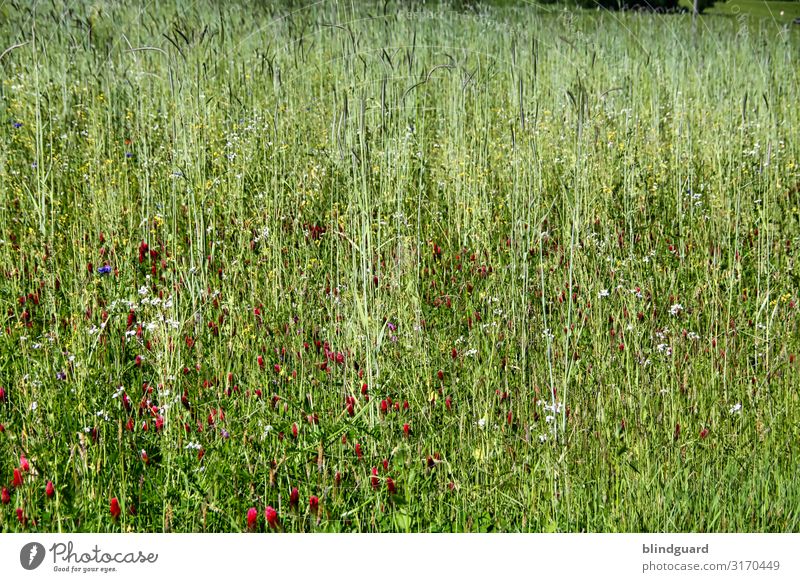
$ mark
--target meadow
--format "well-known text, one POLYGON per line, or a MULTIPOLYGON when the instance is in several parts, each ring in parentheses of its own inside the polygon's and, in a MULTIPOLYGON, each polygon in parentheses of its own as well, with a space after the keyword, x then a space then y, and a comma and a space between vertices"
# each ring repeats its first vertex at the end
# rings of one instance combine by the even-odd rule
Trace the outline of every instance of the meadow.
POLYGON ((0 531, 7 532, 509 532, 800 532, 800 271, 800 27, 760 18, 610 13, 525 5, 458 11, 437 4, 321 2, 304 8, 254 2, 53 1, 0 3, 0 531))

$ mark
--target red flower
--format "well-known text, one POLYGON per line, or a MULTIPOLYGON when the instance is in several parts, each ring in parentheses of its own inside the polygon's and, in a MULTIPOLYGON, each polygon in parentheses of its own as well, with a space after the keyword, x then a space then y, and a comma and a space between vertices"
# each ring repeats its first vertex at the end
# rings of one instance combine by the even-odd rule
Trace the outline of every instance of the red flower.
POLYGON ((292 434, 295 439, 298 437, 299 430, 298 427, 297 423, 293 423, 292 428, 292 434))
POLYGON ((46 487, 45 491, 46 495, 48 498, 52 498, 54 496, 55 490, 52 481, 48 481, 46 487))
POLYGON ((250 507, 247 512, 247 526, 249 530, 254 530, 257 524, 258 513, 255 507, 250 507))
POLYGON ((19 469, 15 468, 13 471, 13 476, 12 485, 14 488, 18 488, 22 486, 23 482, 23 478, 21 473, 19 469))
POLYGON ((118 499, 115 497, 110 500, 110 512, 114 520, 118 519, 121 513, 121 508, 118 499))
POLYGON ((385 399, 381 401, 380 406, 380 410, 382 414, 386 414, 388 410, 388 403, 385 399))
POLYGON ((408 437, 410 432, 410 425, 407 423, 406 422, 403 426, 403 432, 406 437, 408 437))
POLYGON ((384 470, 384 471, 388 471, 389 463, 388 459, 384 459, 382 462, 382 463, 384 470))
POLYGON ((291 489, 290 496, 290 505, 293 506, 297 506, 299 499, 299 494, 298 489, 295 487, 291 489))
POLYGON ((16 516, 20 524, 24 526, 25 525, 27 520, 24 515, 22 508, 17 508, 16 511, 16 516))
POLYGON ((23 471, 28 472, 30 471, 30 466, 28 461, 24 455, 20 455, 20 467, 23 471))
POLYGON ((709 434, 709 430, 708 429, 704 427, 700 432, 700 435, 699 435, 701 439, 705 439, 708 435, 709 434))
POLYGON ((446 397, 445 401, 445 405, 447 410, 450 411, 452 406, 452 402, 450 397, 446 397))
POLYGON ((309 497, 309 507, 311 511, 316 511, 318 508, 319 504, 319 500, 317 496, 313 495, 309 497))
POLYGON ((164 421, 165 423, 163 416, 159 415, 156 419, 156 421, 155 425, 156 431, 160 431, 162 430, 164 426, 164 421))
POLYGON ((274 367, 274 369, 275 373, 280 374, 281 370, 281 368, 279 364, 275 364, 274 367))
POLYGON ((456 349, 454 347, 451 352, 451 356, 453 360, 457 359, 458 355, 458 353, 456 349))
POLYGON ((276 510, 270 506, 267 506, 265 510, 265 517, 267 522, 269 526, 273 528, 277 527, 278 514, 276 510))
POLYGON ((355 448, 355 452, 359 460, 362 459, 363 453, 362 454, 362 449, 360 443, 356 443, 355 448))
POLYGON ((393 481, 390 477, 387 477, 386 482, 387 488, 389 493, 392 494, 396 493, 396 489, 395 485, 393 481))
POLYGON ((264 368, 264 360, 263 356, 259 355, 257 358, 257 362, 259 367, 262 369, 264 368))
POLYGON ((1 386, 0 387, 0 402, 5 402, 6 398, 6 393, 5 389, 1 386))
POLYGON ((4 504, 9 504, 10 502, 10 495, 9 490, 5 487, 2 488, 2 492, 0 495, 0 501, 4 504))
POLYGON ((378 474, 378 469, 377 467, 373 467, 371 471, 372 476, 370 480, 371 481, 371 485, 373 489, 377 490, 379 486, 379 480, 377 476, 378 474))

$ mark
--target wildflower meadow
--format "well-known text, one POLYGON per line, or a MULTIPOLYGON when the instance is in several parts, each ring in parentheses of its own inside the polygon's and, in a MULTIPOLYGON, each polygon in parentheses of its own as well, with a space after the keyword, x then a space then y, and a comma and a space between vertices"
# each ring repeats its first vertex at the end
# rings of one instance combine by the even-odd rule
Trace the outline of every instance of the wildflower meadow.
POLYGON ((0 532, 797 532, 800 528, 800 116, 800 27, 776 16, 655 14, 509 2, 470 6, 433 2, 283 2, 8 0, 0 7, 0 532))

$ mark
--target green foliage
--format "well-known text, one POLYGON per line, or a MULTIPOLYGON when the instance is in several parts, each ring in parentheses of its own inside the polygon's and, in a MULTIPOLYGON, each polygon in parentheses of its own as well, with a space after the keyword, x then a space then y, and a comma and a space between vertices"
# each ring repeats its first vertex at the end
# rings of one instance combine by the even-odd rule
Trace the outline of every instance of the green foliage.
POLYGON ((282 531, 797 531, 800 527, 799 273, 800 89, 795 81, 800 38, 754 19, 709 18, 695 27, 690 16, 483 6, 477 11, 419 2, 408 8, 332 2, 291 10, 271 2, 158 2, 143 13, 138 2, 5 3, 0 9, 0 69, 0 486, 8 488, 24 454, 31 468, 0 508, 1 531, 244 531, 247 508, 257 507, 262 532, 266 505, 277 509, 282 531), (109 515, 112 496, 123 506, 118 520, 109 515), (296 508, 287 499, 294 486, 301 492, 296 508))

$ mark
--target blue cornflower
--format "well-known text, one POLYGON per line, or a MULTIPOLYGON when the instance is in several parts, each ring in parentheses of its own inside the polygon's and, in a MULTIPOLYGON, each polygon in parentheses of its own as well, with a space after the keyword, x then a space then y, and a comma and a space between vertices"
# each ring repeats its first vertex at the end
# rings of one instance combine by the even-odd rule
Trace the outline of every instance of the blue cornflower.
POLYGON ((103 265, 97 269, 98 274, 105 275, 109 274, 111 271, 111 267, 108 265, 103 265))
POLYGON ((22 127, 23 124, 20 122, 13 122, 13 126, 14 128, 18 128, 22 127))

